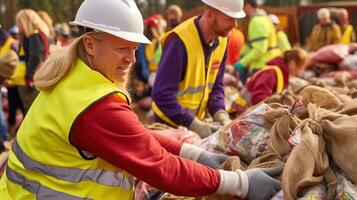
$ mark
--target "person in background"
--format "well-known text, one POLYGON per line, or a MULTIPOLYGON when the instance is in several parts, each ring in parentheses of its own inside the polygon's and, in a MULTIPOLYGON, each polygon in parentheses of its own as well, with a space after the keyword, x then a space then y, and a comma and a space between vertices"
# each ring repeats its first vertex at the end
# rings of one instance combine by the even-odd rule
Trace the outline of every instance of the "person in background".
POLYGON ((19 30, 17 26, 15 25, 14 25, 10 27, 8 31, 8 32, 12 38, 16 40, 17 41, 19 41, 20 37, 19 39, 19 30))
POLYGON ((301 48, 296 47, 292 49, 285 52, 283 56, 279 56, 269 61, 264 68, 260 70, 249 79, 241 91, 239 96, 237 98, 233 103, 230 112, 235 112, 239 114, 243 113, 248 107, 255 105, 265 100, 275 93, 279 93, 288 87, 289 81, 289 76, 300 76, 304 71, 309 61, 307 52, 301 48))
MULTIPOLYGON (((12 75, 18 62, 18 56, 16 55, 17 47, 17 43, 15 39, 14 39, 3 30, 0 27, 0 86, 1 88, 6 79, 10 78, 12 75)), ((9 139, 8 127, 6 121, 6 120, 3 109, 2 98, 2 92, 0 92, 0 152, 4 150, 4 142, 9 139)))
POLYGON ((235 68, 239 73, 240 81, 244 84, 249 76, 253 74, 258 70, 265 66, 266 62, 277 56, 279 56, 281 53, 277 45, 277 39, 275 29, 273 24, 268 16, 264 10, 258 8, 257 1, 255 0, 244 0, 244 10, 247 14, 249 18, 248 33, 248 39, 245 52, 247 52, 239 61, 235 66, 235 68))
POLYGON ((32 103, 38 94, 38 90, 34 87, 33 82, 33 76, 35 72, 39 67, 42 61, 44 61, 48 54, 49 48, 49 43, 50 31, 48 26, 39 16, 36 12, 30 9, 21 9, 16 15, 16 25, 18 26, 21 40, 20 41, 19 58, 20 56, 20 65, 18 71, 18 83, 25 85, 19 87, 19 92, 26 114, 29 109, 32 103))
MULTIPOLYGON (((18 110, 20 110, 24 116, 24 108, 19 93, 18 86, 24 86, 24 81, 19 81, 19 75, 20 65, 17 65, 14 72, 12 76, 7 79, 7 95, 9 106, 8 120, 7 118, 8 126, 8 130, 10 137, 10 138, 14 138, 16 133, 16 118, 18 110)), ((11 49, 15 52, 19 52, 19 31, 18 27, 15 25, 8 30, 9 33, 13 39, 12 45, 11 49)))
POLYGON ((134 106, 139 105, 144 110, 150 110, 151 106, 151 89, 154 82, 158 64, 160 60, 162 51, 162 47, 160 41, 166 27, 166 22, 160 14, 155 14, 144 19, 145 29, 145 34, 151 42, 151 44, 141 44, 138 49, 136 55, 138 59, 133 71, 134 76, 132 76, 133 92, 133 99, 135 102, 134 106), (142 102, 148 102, 146 103, 139 103, 142 102))
POLYGON ((174 29, 166 34, 163 39, 163 53, 159 64, 155 82, 152 92, 152 108, 154 112, 154 117, 156 121, 167 124, 174 127, 184 126, 197 133, 203 138, 208 136, 218 129, 218 126, 203 121, 206 116, 206 110, 208 110, 214 121, 222 125, 228 124, 230 120, 228 113, 225 111, 223 78, 224 74, 227 56, 227 51, 228 37, 230 31, 237 26, 237 18, 241 18, 245 16, 242 0, 202 0, 206 5, 204 13, 200 16, 191 18, 182 23, 174 29))
POLYGON ((320 8, 317 13, 317 17, 319 21, 319 23, 314 26, 310 36, 307 48, 308 51, 315 51, 324 46, 332 44, 337 44, 340 42, 341 38, 341 31, 338 25, 332 22, 330 14, 330 11, 326 8, 320 8))
POLYGON ((183 13, 181 8, 177 5, 173 4, 174 5, 170 5, 167 9, 166 14, 167 27, 167 31, 169 31, 171 30, 180 24, 182 20, 183 13))
POLYGON ((67 23, 59 23, 55 25, 56 39, 56 45, 59 46, 65 46, 69 45, 72 40, 71 39, 71 32, 69 27, 67 23))
POLYGON ((45 22, 48 27, 48 28, 50 32, 49 37, 48 35, 49 44, 55 44, 56 35, 55 30, 53 26, 53 21, 49 14, 45 11, 41 10, 39 11, 37 11, 38 16, 45 22))
POLYGON ((154 84, 155 76, 156 76, 157 68, 161 58, 162 52, 162 46, 160 41, 165 33, 165 29, 167 25, 166 21, 163 18, 160 14, 155 14, 144 20, 145 24, 147 24, 147 29, 146 34, 149 38, 151 40, 151 44, 146 45, 145 51, 145 55, 148 62, 148 66, 150 74, 148 81, 151 88, 154 84))
POLYGON ((269 199, 282 188, 280 182, 272 178, 282 172, 282 168, 241 170, 233 172, 214 169, 227 159, 227 156, 211 153, 192 145, 182 144, 145 128, 140 122, 130 106, 130 98, 126 89, 130 69, 135 60, 135 52, 140 43, 150 42, 143 34, 143 20, 141 14, 134 1, 102 0, 98 7, 98 0, 85 0, 80 7, 73 24, 80 26, 83 35, 66 47, 58 49, 52 53, 35 75, 35 85, 40 89, 40 93, 23 121, 9 155, 9 159, 4 173, 0 181, 0 200, 39 199, 80 199, 133 200, 135 185, 135 177, 161 190, 177 195, 198 197, 214 194, 223 194, 235 197, 259 200, 269 199))
POLYGON ((340 44, 348 44, 356 42, 356 35, 353 27, 349 22, 349 15, 347 10, 342 8, 340 8, 338 14, 338 19, 339 25, 342 31, 342 35, 341 37, 340 44))
POLYGON ((229 38, 227 50, 228 55, 226 64, 228 65, 232 65, 236 64, 239 60, 241 53, 241 49, 242 51, 245 42, 245 38, 243 33, 237 28, 233 28, 229 34, 229 38))
POLYGON ((281 53, 284 53, 286 51, 291 50, 291 48, 292 48, 288 38, 286 34, 280 27, 280 21, 277 15, 273 14, 269 14, 269 16, 274 25, 276 31, 277 39, 278 48, 280 49, 281 53))

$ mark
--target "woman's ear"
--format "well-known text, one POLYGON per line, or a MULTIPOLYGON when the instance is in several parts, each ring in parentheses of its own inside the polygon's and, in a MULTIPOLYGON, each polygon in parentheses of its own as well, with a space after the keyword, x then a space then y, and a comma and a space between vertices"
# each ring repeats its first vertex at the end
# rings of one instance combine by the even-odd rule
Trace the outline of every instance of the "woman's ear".
POLYGON ((93 56, 94 56, 95 42, 93 38, 89 36, 84 36, 82 42, 83 40, 83 45, 85 50, 88 55, 93 56))

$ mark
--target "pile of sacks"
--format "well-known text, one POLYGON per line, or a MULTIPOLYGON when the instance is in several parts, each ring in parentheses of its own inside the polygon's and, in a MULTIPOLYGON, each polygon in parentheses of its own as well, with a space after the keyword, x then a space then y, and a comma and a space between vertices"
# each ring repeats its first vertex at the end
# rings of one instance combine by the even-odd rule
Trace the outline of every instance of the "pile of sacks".
POLYGON ((224 153, 230 155, 238 155, 248 168, 266 168, 278 166, 284 166, 284 171, 281 177, 283 189, 274 199, 344 199, 357 199, 357 158, 355 154, 357 150, 357 107, 357 99, 351 99, 345 102, 341 101, 333 92, 325 88, 314 86, 306 86, 300 93, 298 97, 289 91, 272 97, 267 102, 258 105, 213 135, 201 142, 201 146, 211 151, 224 153))
MULTIPOLYGON (((329 199, 357 199, 357 157, 355 153, 357 149, 357 115, 357 99, 352 97, 352 94, 344 93, 350 98, 343 102, 334 90, 309 84, 300 88, 298 93, 287 91, 273 96, 264 103, 259 104, 251 108, 238 118, 209 137, 194 143, 210 151, 223 153, 227 155, 236 156, 233 165, 228 163, 230 170, 258 168, 266 168, 280 166, 285 168, 280 178, 283 190, 272 199, 278 200, 283 199, 314 199, 318 200, 329 199)), ((194 199, 192 198, 176 197, 165 193, 160 199, 194 199)), ((202 199, 226 199, 229 197, 219 197, 215 196, 202 199)))

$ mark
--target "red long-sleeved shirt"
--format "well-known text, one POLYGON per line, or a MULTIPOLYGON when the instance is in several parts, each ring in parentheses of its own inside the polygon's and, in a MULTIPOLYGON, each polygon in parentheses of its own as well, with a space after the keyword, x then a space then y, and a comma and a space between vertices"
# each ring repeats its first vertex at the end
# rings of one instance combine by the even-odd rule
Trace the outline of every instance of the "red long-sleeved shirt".
MULTIPOLYGON (((253 105, 257 104, 262 101, 269 97, 276 92, 277 84, 277 77, 276 73, 274 69, 269 69, 261 72, 255 75, 255 77, 250 79, 246 84, 245 86, 250 93, 251 95, 251 102, 253 105)), ((289 82, 289 72, 288 67, 283 58, 281 57, 276 57, 267 63, 267 65, 273 65, 278 66, 281 70, 283 74, 284 84, 284 89, 288 86, 289 82)))
POLYGON ((163 191, 178 195, 191 196, 203 196, 215 193, 220 184, 220 176, 219 171, 204 166, 195 162, 182 158, 178 156, 181 148, 181 144, 147 129, 141 124, 136 115, 125 101, 116 95, 110 95, 90 106, 75 122, 70 135, 70 143, 82 151, 88 151, 114 165, 130 173, 134 176, 163 191))

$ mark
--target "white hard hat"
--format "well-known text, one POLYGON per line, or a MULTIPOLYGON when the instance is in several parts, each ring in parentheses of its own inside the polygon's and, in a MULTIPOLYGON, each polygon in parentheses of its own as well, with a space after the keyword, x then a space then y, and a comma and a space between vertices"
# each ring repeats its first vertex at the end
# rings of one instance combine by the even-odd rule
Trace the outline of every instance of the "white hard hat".
POLYGON ((277 16, 278 15, 273 14, 269 14, 269 16, 273 24, 280 24, 280 20, 279 19, 277 16))
POLYGON ((144 29, 144 25, 142 16, 134 1, 135 0, 85 0, 81 5, 77 12, 75 20, 69 24, 76 25, 91 28, 95 30, 105 32, 123 39, 134 42, 143 43, 152 43, 145 36, 143 33, 144 29))
POLYGON ((222 12, 228 16, 234 18, 242 18, 246 16, 245 12, 243 11, 244 1, 242 0, 202 0, 205 4, 222 12))

